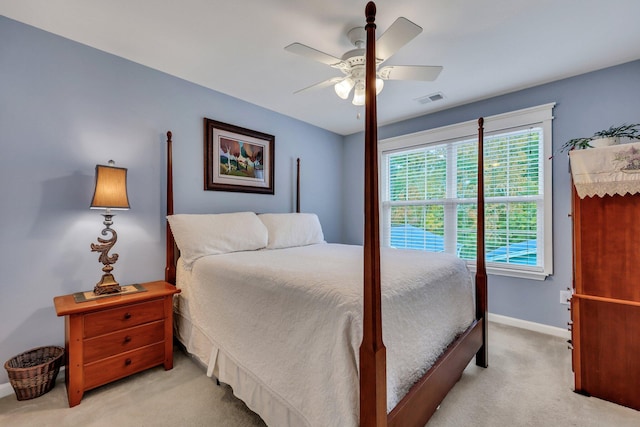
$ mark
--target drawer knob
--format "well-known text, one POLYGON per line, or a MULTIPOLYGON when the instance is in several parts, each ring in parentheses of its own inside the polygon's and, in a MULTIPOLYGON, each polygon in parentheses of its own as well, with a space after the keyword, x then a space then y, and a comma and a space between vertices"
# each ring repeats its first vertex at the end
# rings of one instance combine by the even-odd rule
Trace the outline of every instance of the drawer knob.
POLYGON ((124 314, 124 319, 127 320, 131 318, 132 317, 131 313, 128 312, 124 314))
POLYGON ((125 366, 127 366, 131 365, 132 362, 130 358, 127 358, 125 361, 125 366))
POLYGON ((125 336, 124 341, 125 344, 130 342, 133 339, 129 336, 125 336))

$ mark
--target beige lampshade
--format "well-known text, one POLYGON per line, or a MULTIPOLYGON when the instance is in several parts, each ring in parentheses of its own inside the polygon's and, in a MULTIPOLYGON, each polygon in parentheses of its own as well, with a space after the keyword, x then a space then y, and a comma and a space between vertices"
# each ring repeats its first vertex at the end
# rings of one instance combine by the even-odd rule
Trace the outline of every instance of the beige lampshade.
POLYGON ((126 182, 127 172, 127 168, 120 168, 112 166, 96 165, 96 181, 94 193, 90 208, 130 209, 128 198, 126 182))

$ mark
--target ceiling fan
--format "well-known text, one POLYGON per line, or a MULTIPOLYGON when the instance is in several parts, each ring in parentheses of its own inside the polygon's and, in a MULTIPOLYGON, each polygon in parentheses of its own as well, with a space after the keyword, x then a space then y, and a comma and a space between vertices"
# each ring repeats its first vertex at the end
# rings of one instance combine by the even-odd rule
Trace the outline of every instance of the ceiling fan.
MULTIPOLYGON (((365 58, 366 30, 362 27, 357 27, 350 30, 347 35, 349 39, 356 48, 347 52, 340 58, 330 55, 300 43, 294 43, 286 46, 285 50, 328 65, 341 71, 344 75, 323 81, 297 91, 295 93, 327 87, 333 85, 336 93, 341 99, 347 99, 352 89, 354 89, 354 94, 352 102, 355 105, 364 105, 365 97, 365 58)), ((422 32, 422 28, 405 18, 400 17, 376 40, 376 49, 377 67, 389 58, 410 41, 422 32)), ((442 66, 395 66, 391 65, 377 69, 376 94, 380 93, 384 84, 384 80, 399 80, 432 81, 436 79, 442 70, 442 66)))

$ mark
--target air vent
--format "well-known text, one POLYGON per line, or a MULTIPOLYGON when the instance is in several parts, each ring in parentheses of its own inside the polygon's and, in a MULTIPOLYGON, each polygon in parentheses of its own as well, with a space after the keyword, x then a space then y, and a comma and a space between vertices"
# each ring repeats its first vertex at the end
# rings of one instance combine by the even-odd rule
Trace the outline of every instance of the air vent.
POLYGON ((423 104, 439 101, 443 99, 444 99, 444 95, 440 92, 438 92, 418 98, 415 99, 418 103, 423 104))

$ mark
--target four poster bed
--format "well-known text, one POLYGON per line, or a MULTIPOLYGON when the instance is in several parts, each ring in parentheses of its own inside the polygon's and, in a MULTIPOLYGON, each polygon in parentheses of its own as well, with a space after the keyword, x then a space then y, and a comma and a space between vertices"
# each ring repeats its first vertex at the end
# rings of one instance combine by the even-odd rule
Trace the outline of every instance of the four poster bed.
MULTIPOLYGON (((478 175, 478 251, 475 284, 463 260, 450 255, 379 247, 376 99, 375 94, 375 5, 371 2, 366 6, 367 34, 365 140, 365 221, 364 246, 326 244, 317 216, 299 213, 299 162, 296 214, 257 214, 250 212, 204 215, 173 214, 172 141, 168 131, 167 194, 167 262, 165 280, 183 289, 175 302, 176 336, 190 353, 207 367, 207 374, 231 386, 235 394, 272 426, 424 426, 474 356, 478 366, 487 367, 487 290, 484 257, 484 222, 483 173, 478 175)), ((479 119, 479 172, 483 170, 482 154, 483 122, 479 119)))

